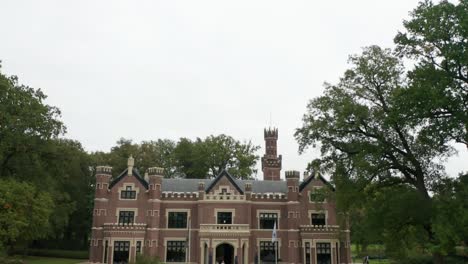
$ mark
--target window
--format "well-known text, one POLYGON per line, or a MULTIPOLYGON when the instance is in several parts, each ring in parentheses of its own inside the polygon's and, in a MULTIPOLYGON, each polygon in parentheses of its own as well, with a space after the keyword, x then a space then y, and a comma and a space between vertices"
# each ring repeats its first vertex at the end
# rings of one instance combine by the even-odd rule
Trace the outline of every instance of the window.
POLYGON ((311 202, 324 202, 325 200, 325 193, 321 190, 318 188, 316 188, 310 192, 310 197, 309 197, 311 202))
POLYGON ((169 212, 168 219, 168 228, 187 228, 187 212, 169 212))
POLYGON ((132 186, 126 186, 125 190, 122 190, 121 193, 121 199, 136 199, 136 191, 134 190, 132 190, 132 186))
POLYGON ((269 241, 260 241, 260 259, 261 263, 274 263, 275 259, 275 245, 273 242, 269 241))
POLYGON ((119 224, 133 224, 134 222, 134 216, 135 212, 133 211, 120 211, 119 214, 119 224))
POLYGON ((141 253, 141 246, 142 242, 141 241, 137 241, 136 244, 136 251, 137 255, 139 253, 141 253))
POLYGON ((260 229, 273 229, 274 227, 275 222, 277 222, 278 216, 278 214, 276 213, 261 213, 259 214, 260 220, 260 229))
POLYGON ((166 258, 166 262, 185 262, 186 260, 186 256, 185 258, 186 252, 186 242, 184 241, 167 241, 166 258))
POLYGON ((217 212, 217 224, 232 224, 232 212, 217 212))
POLYGON ((305 264, 311 264, 311 255, 310 244, 311 243, 307 242, 305 244, 305 260, 306 258, 305 264))
POLYGON ((326 223, 326 217, 324 213, 312 213, 311 216, 311 224, 314 225, 325 225, 326 223))
POLYGON ((316 246, 317 250, 317 254, 331 254, 331 248, 330 243, 317 243, 316 246))

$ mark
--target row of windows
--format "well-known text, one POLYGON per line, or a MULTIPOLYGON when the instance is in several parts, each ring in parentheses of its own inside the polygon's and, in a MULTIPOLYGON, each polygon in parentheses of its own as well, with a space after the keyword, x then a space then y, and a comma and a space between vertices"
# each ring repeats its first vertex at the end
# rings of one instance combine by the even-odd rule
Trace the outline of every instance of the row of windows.
MULTIPOLYGON (((166 248, 166 262, 186 262, 186 257, 187 245, 186 241, 167 241, 166 248)), ((259 258, 262 263, 266 262, 266 263, 274 261, 277 248, 274 242, 268 241, 260 241, 260 251, 259 258)), ((316 245, 317 255, 331 255, 331 243, 317 243, 316 245)), ((130 241, 114 241, 114 252, 129 252, 130 246, 130 241)), ((306 263, 310 263, 310 243, 306 241, 306 263)), ((136 252, 141 254, 141 241, 136 241, 136 252)), ((106 249, 107 247, 107 240, 106 242, 106 249)))
MULTIPOLYGON (((169 212, 168 217, 168 228, 187 228, 187 222, 188 212, 169 212)), ((259 216, 260 229, 273 229, 275 224, 278 219, 278 213, 260 213, 259 216)), ((119 211, 119 218, 118 220, 119 224, 134 224, 135 212, 133 211, 119 211)), ((217 224, 232 224, 232 212, 217 212, 217 224)), ((326 225, 326 215, 323 213, 311 213, 311 225, 326 225)))

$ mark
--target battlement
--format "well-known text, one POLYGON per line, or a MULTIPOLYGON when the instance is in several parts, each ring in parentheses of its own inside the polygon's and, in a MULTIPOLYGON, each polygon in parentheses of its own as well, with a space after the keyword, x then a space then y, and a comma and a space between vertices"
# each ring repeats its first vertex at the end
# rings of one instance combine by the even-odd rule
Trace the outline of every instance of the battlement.
POLYGON ((150 175, 154 175, 163 176, 164 174, 164 168, 158 167, 150 167, 152 168, 148 168, 148 174, 150 175))
POLYGON ((278 137, 278 129, 276 128, 265 128, 264 131, 264 138, 273 138, 277 139, 278 137))
POLYGON ((111 175, 112 173, 112 167, 108 166, 97 166, 96 169, 96 174, 106 174, 111 175))
POLYGON ((300 177, 300 172, 298 171, 293 170, 289 171, 285 171, 285 175, 286 179, 299 179, 300 177))

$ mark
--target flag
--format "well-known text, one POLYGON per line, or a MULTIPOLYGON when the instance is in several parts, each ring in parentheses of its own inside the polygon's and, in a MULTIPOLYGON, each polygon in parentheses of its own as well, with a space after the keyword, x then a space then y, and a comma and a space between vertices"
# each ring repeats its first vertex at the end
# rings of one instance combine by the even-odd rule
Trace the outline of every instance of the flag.
POLYGON ((276 226, 276 222, 275 220, 274 227, 272 233, 272 241, 273 243, 277 241, 277 233, 276 226))

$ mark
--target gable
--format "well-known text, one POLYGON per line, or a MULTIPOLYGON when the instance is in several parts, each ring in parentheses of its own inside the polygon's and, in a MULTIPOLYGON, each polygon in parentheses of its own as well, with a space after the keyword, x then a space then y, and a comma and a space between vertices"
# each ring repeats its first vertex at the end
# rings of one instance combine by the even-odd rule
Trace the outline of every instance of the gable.
POLYGON ((137 181, 141 183, 145 189, 148 189, 148 184, 144 178, 139 174, 138 170, 134 169, 132 171, 133 176, 128 176, 128 169, 125 169, 121 174, 111 181, 109 188, 110 189, 123 180, 127 177, 133 177, 138 180, 137 181))
POLYGON ((227 171, 223 170, 210 184, 206 189, 205 192, 208 193, 222 187, 220 186, 228 186, 235 190, 240 194, 244 194, 243 190, 240 187, 236 181, 227 171))
POLYGON ((335 190, 334 186, 319 174, 317 176, 314 174, 313 174, 303 181, 299 186, 299 190, 300 192, 313 182, 313 180, 318 180, 322 182, 324 186, 326 186, 332 190, 332 191, 336 191, 335 190))

